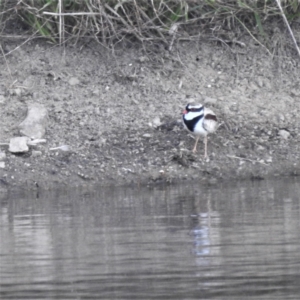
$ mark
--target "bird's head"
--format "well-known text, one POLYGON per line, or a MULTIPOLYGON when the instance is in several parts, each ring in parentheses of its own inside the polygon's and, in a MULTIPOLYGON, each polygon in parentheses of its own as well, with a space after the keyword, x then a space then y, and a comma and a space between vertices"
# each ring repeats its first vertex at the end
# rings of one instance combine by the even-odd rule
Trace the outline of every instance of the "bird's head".
POLYGON ((184 111, 183 112, 184 115, 190 112, 194 112, 197 113, 202 112, 203 108, 203 105, 201 104, 195 104, 193 105, 189 103, 190 104, 187 104, 184 111))

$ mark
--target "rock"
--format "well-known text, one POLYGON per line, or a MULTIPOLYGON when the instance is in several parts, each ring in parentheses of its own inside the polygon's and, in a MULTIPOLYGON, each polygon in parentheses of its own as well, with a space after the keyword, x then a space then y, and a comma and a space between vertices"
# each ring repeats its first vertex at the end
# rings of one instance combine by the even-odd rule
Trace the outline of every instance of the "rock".
POLYGON ((283 129, 281 130, 279 130, 278 135, 282 138, 286 140, 289 138, 290 134, 289 132, 283 129))
POLYGON ((27 137, 15 137, 10 139, 9 149, 8 150, 12 153, 24 153, 29 151, 29 147, 28 147, 27 143, 29 140, 29 138, 27 137))
POLYGON ((1 161, 0 164, 0 168, 3 169, 5 168, 5 162, 1 161))
POLYGON ((147 134, 143 134, 142 137, 147 138, 151 138, 153 136, 151 134, 145 133, 147 134))
POLYGON ((71 86, 78 85, 80 82, 78 78, 74 77, 70 78, 68 82, 71 86))
POLYGON ((20 131, 20 133, 33 139, 40 139, 44 136, 48 119, 48 113, 46 108, 44 105, 36 103, 30 103, 32 104, 28 104, 28 108, 27 115, 24 121, 19 125, 20 131))

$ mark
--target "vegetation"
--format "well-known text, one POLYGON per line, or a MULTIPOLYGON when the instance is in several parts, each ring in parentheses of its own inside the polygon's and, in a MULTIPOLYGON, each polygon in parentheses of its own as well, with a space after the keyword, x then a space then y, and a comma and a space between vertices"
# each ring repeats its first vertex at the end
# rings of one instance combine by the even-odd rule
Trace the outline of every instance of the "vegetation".
POLYGON ((264 25, 273 21, 282 23, 282 15, 279 5, 280 1, 285 18, 290 23, 300 16, 300 2, 296 0, 157 0, 18 0, 0 0, 0 20, 3 28, 7 20, 13 16, 25 23, 38 35, 48 38, 53 42, 64 42, 70 39, 74 41, 84 37, 93 37, 102 44, 109 48, 125 40, 130 41, 134 40, 141 42, 144 46, 148 43, 162 43, 171 50, 175 41, 186 39, 196 39, 203 36, 207 36, 224 41, 232 41, 240 35, 247 33, 264 44, 269 34, 264 25))

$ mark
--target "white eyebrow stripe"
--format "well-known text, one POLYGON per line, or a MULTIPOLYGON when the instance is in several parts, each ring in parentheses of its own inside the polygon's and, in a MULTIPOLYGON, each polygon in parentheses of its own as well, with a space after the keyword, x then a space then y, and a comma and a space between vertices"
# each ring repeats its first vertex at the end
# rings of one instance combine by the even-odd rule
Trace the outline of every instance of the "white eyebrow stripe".
POLYGON ((191 111, 186 114, 185 115, 185 119, 188 121, 200 116, 203 116, 204 114, 202 109, 200 112, 191 112, 191 111))

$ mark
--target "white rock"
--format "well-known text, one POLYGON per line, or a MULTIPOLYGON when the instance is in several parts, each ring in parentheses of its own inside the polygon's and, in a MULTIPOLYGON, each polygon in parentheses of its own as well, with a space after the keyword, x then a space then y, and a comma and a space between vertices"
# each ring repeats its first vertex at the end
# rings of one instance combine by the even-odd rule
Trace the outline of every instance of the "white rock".
POLYGON ((161 125, 161 122, 159 117, 157 116, 153 119, 152 123, 154 127, 157 127, 161 125))
POLYGON ((8 150, 12 153, 24 153, 29 151, 29 147, 28 147, 27 143, 29 139, 28 137, 15 137, 10 139, 9 149, 8 150))
POLYGON ((153 136, 151 134, 147 134, 147 133, 142 136, 145 138, 151 138, 153 136))
POLYGON ((1 161, 0 164, 0 168, 3 169, 5 168, 5 162, 1 161))
POLYGON ((282 138, 286 140, 289 138, 290 134, 289 132, 283 129, 281 130, 279 130, 278 135, 282 138))

